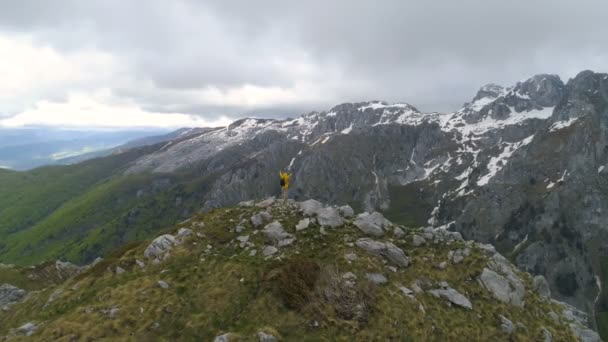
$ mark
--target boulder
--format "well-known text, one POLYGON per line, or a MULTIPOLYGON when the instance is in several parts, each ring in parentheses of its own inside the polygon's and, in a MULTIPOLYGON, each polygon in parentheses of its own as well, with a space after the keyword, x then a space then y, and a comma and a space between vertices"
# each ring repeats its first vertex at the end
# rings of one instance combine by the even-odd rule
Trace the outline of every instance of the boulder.
POLYGON ((309 199, 309 200, 299 203, 299 210, 306 216, 312 216, 317 214, 319 210, 323 208, 323 204, 313 199, 309 199))
POLYGON ((169 288, 169 284, 166 282, 162 280, 160 280, 159 279, 158 284, 162 289, 167 289, 169 288))
POLYGON ((505 303, 507 303, 521 307, 523 306, 523 298, 525 294, 525 290, 522 284, 512 284, 507 278, 488 268, 484 268, 479 278, 480 283, 497 299, 505 303))
POLYGON ((263 255, 266 256, 270 256, 275 254, 279 251, 278 250, 276 247, 272 246, 265 246, 263 250, 263 255))
POLYGON ((30 336, 34 334, 36 331, 38 327, 33 323, 30 322, 23 325, 18 328, 17 329, 18 332, 26 336, 30 336))
POLYGON ((253 207, 254 205, 254 201, 252 200, 248 201, 243 201, 238 203, 238 206, 241 207, 253 207))
POLYGON ((358 227, 361 231, 368 235, 378 237, 383 235, 385 230, 390 224, 390 222, 384 218, 383 214, 376 212, 370 213, 363 213, 357 216, 354 225, 358 227))
POLYGON ((570 327, 573 333, 578 339, 579 341, 584 342, 602 342, 602 340, 598 334, 598 333, 586 327, 579 324, 574 323, 570 323, 570 327))
POLYGON ((419 235, 417 235, 416 234, 412 236, 412 242, 415 247, 418 247, 426 243, 426 239, 419 235))
POLYGON ((214 342, 230 342, 231 338, 230 337, 231 334, 229 333, 228 333, 215 337, 214 342))
POLYGON ((336 228, 342 226, 344 223, 336 209, 329 207, 325 208, 322 208, 317 211, 317 220, 319 225, 331 228, 336 228))
POLYGON ((405 231, 402 229, 398 227, 395 227, 393 231, 393 235, 397 238, 401 238, 405 236, 405 231))
POLYGON ((500 326, 502 331, 508 334, 512 334, 515 330, 515 327, 513 323, 503 315, 498 315, 498 316, 500 320, 500 326))
POLYGON ((437 298, 441 297, 456 305, 472 311, 472 305, 469 299, 451 287, 446 289, 440 289, 430 290, 429 293, 437 298))
POLYGON ((145 263, 137 259, 136 260, 136 264, 141 268, 145 268, 146 264, 145 266, 145 263))
POLYGON ((308 228, 310 224, 310 219, 308 218, 303 218, 305 219, 300 220, 298 224, 297 223, 296 228, 295 226, 296 231, 300 231, 308 228))
POLYGON ((384 284, 388 282, 388 280, 383 274, 377 273, 367 273, 366 276, 367 279, 371 282, 378 285, 384 284))
POLYGON ((278 340, 272 335, 268 334, 264 332, 258 332, 258 334, 259 342, 275 342, 278 340))
POLYGON ((268 240, 274 243, 278 243, 286 239, 292 239, 294 236, 286 232, 280 222, 275 221, 265 226, 263 230, 261 231, 265 236, 268 240))
POLYGON ((193 231, 189 229, 185 228, 180 228, 178 231, 177 237, 183 239, 189 236, 193 235, 193 231))
POLYGON ((272 220, 272 215, 269 213, 265 211, 259 213, 252 216, 250 220, 251 220, 251 222, 254 227, 258 227, 272 220))
POLYGON ((545 298, 549 298, 551 297, 551 293, 548 282, 547 281, 545 277, 543 276, 538 275, 533 278, 533 287, 534 291, 538 293, 541 297, 545 298))
POLYGON ((345 205, 338 208, 338 210, 341 216, 343 217, 346 218, 351 218, 354 216, 354 212, 353 208, 348 205, 345 205))
POLYGON ((345 258, 349 263, 352 262, 356 261, 358 257, 357 256, 355 253, 346 253, 345 256, 345 258))
POLYGON ((275 202, 276 201, 274 197, 271 197, 267 199, 260 202, 254 205, 257 207, 264 208, 266 208, 272 206, 275 202))
POLYGON ((18 302, 22 300, 26 294, 26 291, 9 284, 0 285, 0 306, 9 305, 18 302))
POLYGON ((118 275, 125 273, 125 271, 122 267, 118 266, 117 266, 115 270, 115 273, 118 275))
POLYGON ((383 242, 375 241, 371 239, 367 238, 361 238, 356 241, 356 246, 364 250, 373 255, 379 256, 384 258, 397 266, 402 267, 407 267, 409 264, 409 259, 401 249, 391 243, 387 242, 383 242))
POLYGON ((169 251, 170 251, 173 246, 177 244, 174 236, 169 234, 165 234, 158 237, 148 246, 144 252, 144 257, 151 259, 156 259, 161 258, 169 251))

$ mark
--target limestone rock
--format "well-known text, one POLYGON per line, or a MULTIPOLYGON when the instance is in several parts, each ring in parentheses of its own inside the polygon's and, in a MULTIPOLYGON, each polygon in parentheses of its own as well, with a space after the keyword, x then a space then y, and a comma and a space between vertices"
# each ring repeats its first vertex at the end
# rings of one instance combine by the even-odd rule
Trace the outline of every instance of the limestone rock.
POLYGON ((383 274, 377 273, 367 273, 366 276, 367 279, 371 282, 378 285, 384 284, 388 282, 388 279, 383 274))
POLYGON ((345 205, 338 208, 339 213, 345 218, 351 218, 354 216, 354 212, 353 208, 348 205, 345 205))
POLYGON ((277 340, 273 335, 267 334, 264 332, 258 332, 258 334, 259 342, 276 342, 277 340))
POLYGON ((165 234, 158 237, 148 246, 144 252, 144 257, 151 259, 158 259, 163 257, 176 243, 175 237, 169 234, 165 234))
POLYGON ((336 209, 329 207, 325 208, 322 208, 317 211, 317 220, 319 225, 332 228, 336 228, 342 226, 344 223, 336 209))
POLYGON ((383 235, 385 230, 390 224, 390 222, 384 218, 382 214, 378 212, 374 212, 372 213, 363 213, 357 216, 356 220, 354 221, 354 225, 358 227, 361 231, 368 235, 378 237, 383 235))
POLYGON ((361 238, 356 241, 356 246, 366 251, 371 254, 385 258, 397 266, 402 267, 407 267, 409 264, 409 259, 402 250, 393 244, 389 242, 383 242, 375 241, 371 239, 367 238, 361 238))
POLYGON ((419 235, 413 235, 412 238, 412 242, 415 247, 418 247, 425 244, 426 242, 425 238, 419 235))
POLYGON ((429 293, 438 298, 441 297, 445 299, 454 304, 469 310, 472 310, 472 305, 469 299, 451 287, 446 289, 440 289, 430 290, 429 293))
POLYGON ((0 306, 9 305, 18 302, 22 300, 26 294, 26 291, 9 284, 0 285, 0 306))
POLYGON ((305 219, 300 220, 298 224, 297 223, 296 228, 295 226, 296 231, 300 231, 308 228, 310 224, 310 219, 308 218, 303 218, 305 219))
POLYGON ((299 203, 299 209, 303 214, 305 216, 312 216, 317 214, 319 210, 323 208, 323 204, 313 199, 309 199, 309 200, 299 203))
POLYGON ((549 298, 551 297, 551 293, 548 282, 547 281, 544 276, 542 276, 538 275, 533 278, 533 287, 534 291, 538 293, 541 297, 545 298, 549 298))

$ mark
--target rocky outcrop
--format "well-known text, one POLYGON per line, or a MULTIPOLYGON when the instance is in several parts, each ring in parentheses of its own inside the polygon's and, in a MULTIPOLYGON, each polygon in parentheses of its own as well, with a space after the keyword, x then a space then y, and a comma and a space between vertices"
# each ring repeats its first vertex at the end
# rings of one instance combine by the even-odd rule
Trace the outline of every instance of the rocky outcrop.
POLYGON ((409 264, 409 259, 402 250, 393 244, 389 242, 383 242, 375 241, 371 239, 367 238, 362 238, 356 241, 356 246, 364 250, 369 253, 386 259, 397 266, 402 267, 407 267, 409 264))
POLYGON ((176 245, 176 240, 174 236, 169 234, 165 234, 158 237, 145 249, 144 253, 144 257, 148 259, 164 259, 168 254, 172 247, 176 245))
POLYGON ((9 284, 2 284, 0 287, 0 308, 7 307, 22 300, 26 296, 26 291, 22 289, 16 287, 9 284))
POLYGON ((390 223, 381 213, 377 212, 370 213, 363 213, 358 215, 354 223, 361 231, 368 235, 376 237, 382 236, 387 229, 390 225, 390 223))

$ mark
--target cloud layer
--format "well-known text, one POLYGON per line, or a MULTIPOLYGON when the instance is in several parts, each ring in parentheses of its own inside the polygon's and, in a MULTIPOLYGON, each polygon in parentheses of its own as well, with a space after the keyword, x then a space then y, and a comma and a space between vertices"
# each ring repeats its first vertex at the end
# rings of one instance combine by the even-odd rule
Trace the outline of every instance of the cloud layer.
POLYGON ((477 0, 433 2, 394 0, 375 2, 362 0, 310 1, 165 1, 155 0, 94 2, 73 0, 50 2, 25 0, 0 4, 0 125, 18 126, 40 124, 60 126, 173 126, 222 124, 246 115, 273 117, 292 116, 312 110, 323 110, 341 102, 377 99, 408 102, 427 111, 450 111, 469 100, 480 85, 491 82, 509 85, 537 73, 554 73, 567 78, 584 69, 608 70, 608 45, 604 43, 608 28, 604 16, 608 11, 608 2, 592 0, 551 0, 498 2, 477 0))

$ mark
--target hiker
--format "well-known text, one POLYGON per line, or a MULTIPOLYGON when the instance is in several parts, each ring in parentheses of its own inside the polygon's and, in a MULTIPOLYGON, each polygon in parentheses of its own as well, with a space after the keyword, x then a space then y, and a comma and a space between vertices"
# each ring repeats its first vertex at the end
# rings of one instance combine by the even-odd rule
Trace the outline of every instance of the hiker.
POLYGON ((282 198, 285 200, 289 199, 288 198, 288 192, 289 184, 290 174, 286 172, 280 171, 280 183, 282 190, 282 198))

